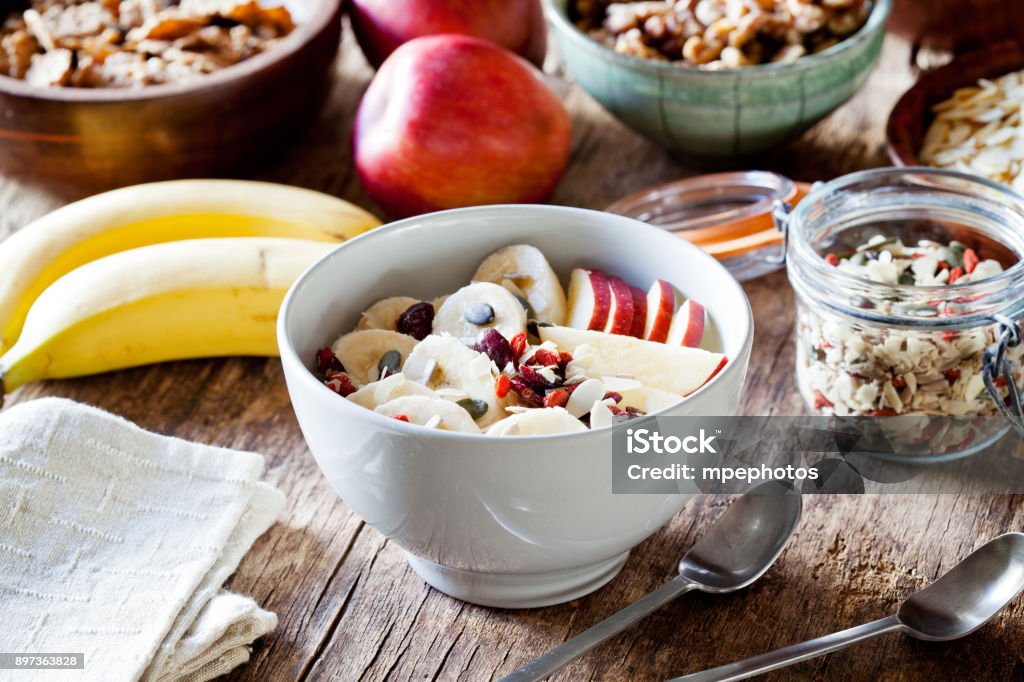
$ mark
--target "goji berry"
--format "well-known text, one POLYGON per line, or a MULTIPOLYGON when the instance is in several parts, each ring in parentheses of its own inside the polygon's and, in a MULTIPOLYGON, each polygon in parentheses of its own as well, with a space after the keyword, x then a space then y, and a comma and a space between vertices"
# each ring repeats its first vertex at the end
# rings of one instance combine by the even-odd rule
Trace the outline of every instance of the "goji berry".
POLYGON ((880 409, 874 410, 868 413, 868 416, 875 417, 880 417, 897 416, 897 412, 892 408, 882 408, 880 409))
POLYGON ((394 415, 394 419, 404 422, 410 422, 409 418, 405 415, 404 414, 394 415))
POLYGON ((496 378, 494 386, 495 393, 498 398, 503 398, 508 394, 511 389, 511 381, 509 377, 503 374, 496 378))
POLYGON ((563 407, 568 403, 570 396, 570 392, 563 388, 559 388, 551 392, 544 398, 543 405, 545 407, 563 407))
POLYGON ((818 390, 814 390, 813 394, 814 396, 814 409, 819 410, 825 407, 834 407, 834 404, 830 401, 818 390))
POLYGON ((907 384, 906 380, 901 376, 895 376, 891 382, 894 388, 899 389, 906 388, 907 384))
POLYGON ((956 368, 950 368, 945 371, 944 375, 947 381, 952 384, 961 377, 961 371, 956 368))
POLYGON ((974 270, 980 262, 980 259, 977 253, 971 248, 967 248, 963 255, 963 267, 967 274, 973 273, 974 270))
POLYGON ((541 348, 536 350, 527 364, 538 365, 549 367, 559 367, 559 353, 543 348, 541 348))
POLYGON ((513 356, 514 361, 518 363, 523 355, 528 345, 527 336, 526 332, 518 332, 510 341, 510 346, 513 356))
POLYGON ((962 267, 958 266, 953 268, 950 272, 948 282, 950 284, 954 284, 958 280, 964 276, 964 271, 962 267))
POLYGON ((840 262, 838 256, 834 253, 828 253, 825 258, 825 260, 829 265, 834 266, 838 266, 840 262))

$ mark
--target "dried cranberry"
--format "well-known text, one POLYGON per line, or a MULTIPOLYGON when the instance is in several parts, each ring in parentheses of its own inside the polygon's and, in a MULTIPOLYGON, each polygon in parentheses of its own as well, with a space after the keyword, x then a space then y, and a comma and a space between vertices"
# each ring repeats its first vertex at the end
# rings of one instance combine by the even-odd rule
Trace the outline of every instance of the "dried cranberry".
POLYGON ((403 414, 398 414, 400 415, 395 415, 394 419, 407 423, 410 422, 409 417, 403 414))
POLYGON ((536 369, 530 365, 522 364, 519 369, 520 375, 524 382, 536 391, 543 391, 549 389, 558 387, 561 382, 552 382, 547 379, 536 369))
POLYGON ((497 366, 502 371, 509 363, 513 361, 513 355, 511 347, 509 343, 499 331, 493 328, 488 328, 481 333, 476 345, 476 350, 486 354, 497 366))
POLYGON ((906 387, 907 383, 905 379, 901 376, 895 376, 891 381, 893 387, 897 389, 902 389, 906 387))
POLYGON ((634 406, 625 406, 625 412, 632 417, 645 416, 646 412, 634 406))
POLYGON ((544 398, 532 388, 520 377, 512 377, 510 380, 511 390, 515 392, 524 403, 540 406, 543 402, 544 398))
POLYGON ((402 313, 397 320, 396 331, 413 337, 418 340, 422 340, 431 333, 435 311, 433 305, 427 302, 420 302, 411 306, 402 313))
POLYGON ((318 374, 325 375, 330 371, 335 371, 339 372, 344 371, 344 367, 331 348, 327 347, 319 350, 316 355, 316 371, 318 374))
POLYGON ((545 407, 563 407, 568 403, 570 396, 570 391, 562 388, 553 391, 544 398, 543 405, 545 407))
POLYGON ((346 398, 357 390, 346 373, 332 371, 328 376, 325 384, 328 388, 346 398))
POLYGON ((605 400, 611 398, 617 404, 623 400, 623 396, 618 392, 610 391, 605 394, 603 398, 605 400))
POLYGON ((897 412, 892 408, 882 408, 880 409, 874 410, 868 413, 868 416, 873 417, 882 417, 897 416, 897 412))
POLYGON ((943 373, 947 381, 952 384, 961 377, 961 371, 956 368, 950 368, 943 373))
POLYGON ((519 362, 527 347, 528 343, 526 332, 518 332, 510 341, 510 345, 515 362, 519 362))
POLYGON ((558 363, 559 368, 563 373, 567 366, 573 360, 573 356, 570 353, 562 351, 563 352, 559 352, 558 363))

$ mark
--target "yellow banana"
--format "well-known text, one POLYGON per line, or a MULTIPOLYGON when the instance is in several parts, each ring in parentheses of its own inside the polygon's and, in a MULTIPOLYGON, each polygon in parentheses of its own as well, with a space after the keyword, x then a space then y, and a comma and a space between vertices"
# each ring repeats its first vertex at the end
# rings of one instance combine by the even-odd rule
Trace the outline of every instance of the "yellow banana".
POLYGON ((79 266, 111 254, 148 245, 185 239, 231 237, 281 237, 338 243, 381 224, 374 216, 343 200, 311 190, 271 183, 229 180, 181 180, 140 185, 110 191, 64 206, 24 227, 0 243, 0 354, 17 340, 30 305, 50 284, 79 266))
POLYGON ((77 268, 48 287, 30 308, 23 332, 15 345, 0 358, 0 396, 26 383, 43 379, 79 376, 170 360, 231 355, 277 356, 275 327, 278 310, 288 288, 308 266, 335 247, 331 244, 297 239, 269 238, 190 239, 149 246, 114 254, 77 268))

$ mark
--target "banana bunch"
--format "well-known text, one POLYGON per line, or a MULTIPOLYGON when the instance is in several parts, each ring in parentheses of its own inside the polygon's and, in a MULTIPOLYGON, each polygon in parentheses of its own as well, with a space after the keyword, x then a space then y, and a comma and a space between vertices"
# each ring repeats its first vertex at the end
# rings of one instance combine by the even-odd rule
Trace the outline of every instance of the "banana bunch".
POLYGON ((380 225, 372 215, 340 199, 309 190, 270 183, 226 180, 184 180, 147 184, 115 190, 64 206, 19 230, 0 245, 0 395, 30 381, 84 375, 167 360, 230 355, 276 355, 275 321, 283 296, 299 274, 338 243, 380 225))

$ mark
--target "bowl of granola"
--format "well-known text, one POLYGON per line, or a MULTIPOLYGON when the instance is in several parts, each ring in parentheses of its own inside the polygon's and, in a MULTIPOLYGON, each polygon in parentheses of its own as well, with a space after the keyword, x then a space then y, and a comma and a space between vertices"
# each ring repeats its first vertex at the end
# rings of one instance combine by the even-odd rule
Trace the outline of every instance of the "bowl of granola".
POLYGON ((617 495, 612 493, 612 425, 645 415, 736 415, 752 341, 752 317, 743 290, 721 265, 692 245, 661 230, 621 216, 573 208, 528 205, 458 209, 400 221, 349 242, 309 269, 285 299, 277 331, 289 393, 305 438, 321 470, 346 502, 373 526, 403 548, 413 569, 431 585, 463 600, 499 607, 528 607, 564 602, 597 589, 618 574, 633 547, 678 513, 693 491, 682 482, 676 494, 617 495))
POLYGON ((608 2, 604 0, 546 0, 548 19, 567 70, 580 85, 626 125, 668 150, 701 156, 726 156, 762 151, 796 137, 851 97, 863 85, 879 56, 892 0, 859 0, 788 2, 781 0, 702 0, 690 2, 608 2))
POLYGON ((123 0, 119 2, 56 0, 25 0, 24 5, 8 5, 6 19, 0 31, 0 105, 6 114, 0 128, 0 170, 6 174, 76 194, 147 181, 177 177, 224 175, 274 154, 317 114, 333 77, 333 64, 340 38, 340 0, 263 0, 123 0))

